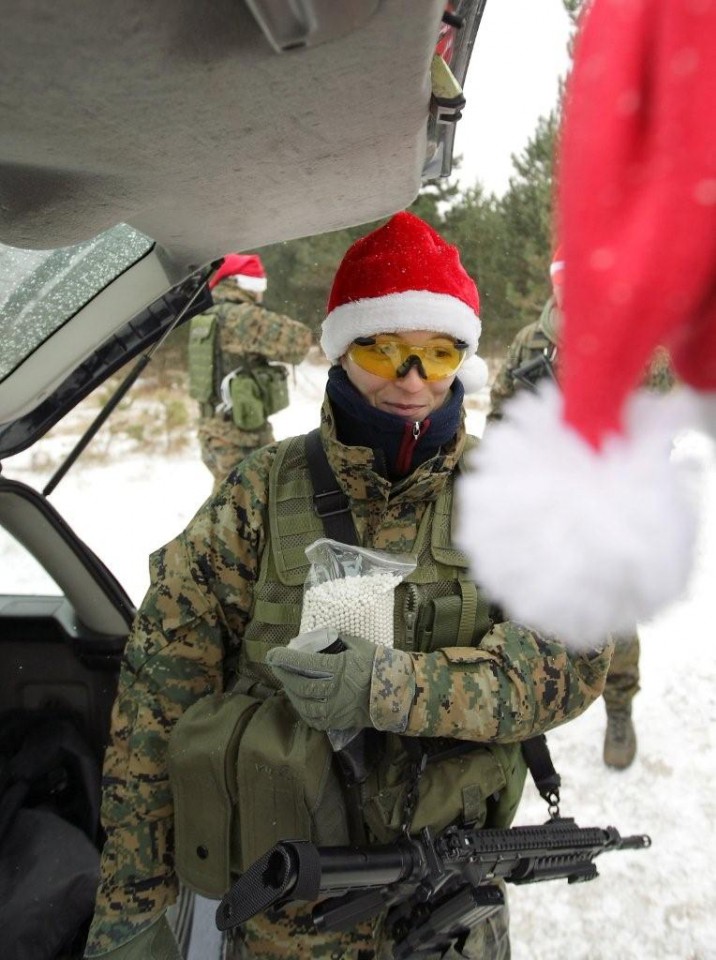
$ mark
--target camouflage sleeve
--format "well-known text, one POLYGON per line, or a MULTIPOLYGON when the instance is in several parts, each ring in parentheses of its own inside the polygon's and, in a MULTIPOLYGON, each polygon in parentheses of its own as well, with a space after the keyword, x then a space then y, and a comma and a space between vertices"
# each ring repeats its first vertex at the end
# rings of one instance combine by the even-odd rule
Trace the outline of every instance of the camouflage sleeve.
POLYGON ((521 366, 523 362, 523 350, 526 330, 530 330, 536 325, 532 324, 519 331, 510 345, 504 360, 496 376, 490 391, 490 407, 487 417, 488 421, 501 419, 503 404, 515 394, 517 388, 512 374, 514 370, 521 366))
POLYGON ((581 714, 602 692, 613 648, 612 643, 589 655, 578 655, 569 652, 553 638, 544 638, 516 623, 508 621, 495 625, 478 647, 455 647, 424 654, 396 651, 381 647, 375 659, 371 695, 371 720, 377 728, 417 736, 445 737, 488 742, 516 742, 544 732, 581 714))
POLYGON ((275 446, 251 455, 225 482, 215 497, 207 501, 181 535, 152 555, 150 562, 151 583, 126 645, 112 717, 109 746, 106 752, 103 775, 102 820, 107 836, 102 855, 101 878, 87 950, 88 955, 105 953, 145 929, 176 897, 177 883, 173 867, 173 812, 166 757, 169 736, 175 722, 188 707, 205 694, 223 689, 225 653, 239 642, 248 618, 263 539, 262 533, 268 473, 275 446))
POLYGON ((312 334, 307 326, 287 316, 270 311, 258 304, 243 304, 239 306, 233 305, 226 309, 223 327, 221 332, 222 350, 229 357, 234 357, 237 365, 245 354, 256 353, 269 360, 290 364, 300 363, 306 355, 312 343, 312 334))

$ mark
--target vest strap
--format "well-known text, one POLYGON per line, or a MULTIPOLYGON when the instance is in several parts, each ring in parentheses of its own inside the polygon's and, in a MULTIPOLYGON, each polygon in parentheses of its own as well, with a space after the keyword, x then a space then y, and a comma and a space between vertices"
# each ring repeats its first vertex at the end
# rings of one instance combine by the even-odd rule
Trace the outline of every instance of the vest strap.
POLYGON ((476 586, 472 581, 460 579, 459 584, 461 595, 461 612, 456 641, 456 646, 471 646, 474 626, 477 620, 478 600, 478 594, 476 586))
POLYGON ((340 488, 328 461, 320 436, 320 429, 316 428, 308 433, 305 438, 307 463, 313 486, 313 509, 322 522, 326 533, 330 538, 346 544, 359 545, 351 512, 349 499, 340 488))

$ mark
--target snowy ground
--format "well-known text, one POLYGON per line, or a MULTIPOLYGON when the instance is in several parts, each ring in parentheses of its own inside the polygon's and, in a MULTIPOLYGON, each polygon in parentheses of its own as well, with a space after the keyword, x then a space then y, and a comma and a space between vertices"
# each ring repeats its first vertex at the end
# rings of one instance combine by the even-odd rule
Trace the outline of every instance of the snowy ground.
MULTIPOLYGON (((711 447, 697 435, 685 439, 675 455, 692 454, 706 466, 705 510, 701 554, 688 597, 642 628, 642 689, 633 706, 640 748, 634 765, 624 773, 607 770, 601 760, 605 716, 601 701, 575 722, 553 732, 549 738, 556 767, 562 775, 562 814, 574 817, 580 826, 615 826, 622 834, 649 833, 654 845, 647 851, 606 854, 596 862, 601 876, 593 882, 570 886, 561 880, 511 889, 513 960, 716 960, 716 846, 712 824, 716 813, 713 724, 716 707, 716 611, 713 603, 716 568, 716 463, 711 447)), ((146 555, 180 530, 210 492, 212 480, 200 460, 195 440, 182 454, 146 456, 115 445, 105 465, 75 466, 51 496, 51 502, 112 570, 137 604, 148 584, 146 555)), ((296 371, 291 407, 273 418, 277 438, 302 432, 317 424, 326 368, 306 361, 296 371)), ((3 463, 5 475, 42 489, 53 470, 38 469, 38 453, 26 452, 3 463)), ((517 823, 541 823, 547 818, 545 805, 531 785, 527 790, 517 823)), ((471 431, 480 434, 484 424, 484 397, 468 400, 468 420, 471 431)), ((43 442, 53 458, 71 448, 74 437, 49 437, 43 442)), ((21 581, 27 574, 16 564, 16 575, 21 581)), ((0 544, 0 556, 9 548, 0 544)))

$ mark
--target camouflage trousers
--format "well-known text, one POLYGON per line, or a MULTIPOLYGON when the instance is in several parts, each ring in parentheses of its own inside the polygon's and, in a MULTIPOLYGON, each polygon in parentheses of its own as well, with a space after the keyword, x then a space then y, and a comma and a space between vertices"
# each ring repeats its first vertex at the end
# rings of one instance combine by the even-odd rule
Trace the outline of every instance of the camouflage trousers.
POLYGON ((632 635, 615 637, 615 650, 609 668, 603 695, 607 709, 618 709, 628 707, 639 688, 639 661, 640 649, 639 638, 636 632, 632 635))
MULTIPOLYGON (((311 920, 311 907, 304 905, 294 905, 270 910, 253 918, 236 931, 227 944, 223 960, 344 960, 390 960, 392 954, 390 942, 382 931, 382 918, 361 923, 349 931, 326 933, 315 932, 311 920)), ((510 960, 509 925, 509 912, 506 902, 504 907, 470 932, 462 949, 450 948, 447 953, 420 954, 421 960, 437 960, 442 957, 446 960, 510 960)))
POLYGON ((258 448, 273 442, 274 438, 272 426, 269 421, 257 430, 242 430, 235 426, 232 420, 216 416, 200 419, 198 434, 201 450, 202 460, 214 477, 214 492, 237 463, 258 448))

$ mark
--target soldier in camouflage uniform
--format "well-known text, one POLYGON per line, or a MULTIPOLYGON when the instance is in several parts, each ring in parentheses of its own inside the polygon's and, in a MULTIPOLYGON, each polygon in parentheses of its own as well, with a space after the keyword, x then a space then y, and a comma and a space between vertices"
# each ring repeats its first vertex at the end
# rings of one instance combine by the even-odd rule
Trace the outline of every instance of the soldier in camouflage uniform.
MULTIPOLYGON (((164 913, 177 895, 176 855, 184 849, 169 776, 168 743, 194 709, 231 685, 262 698, 261 706, 288 711, 292 743, 326 742, 326 729, 379 730, 384 752, 359 792, 365 842, 376 843, 428 824, 437 830, 451 822, 481 826, 509 826, 518 805, 526 771, 520 743, 579 715, 602 694, 612 646, 577 653, 523 625, 505 620, 471 580, 466 559, 450 543, 453 484, 467 445, 460 364, 476 352, 479 330, 477 289, 460 264, 458 253, 420 219, 404 212, 348 249, 334 282, 320 341, 332 365, 320 419, 319 444, 347 505, 357 540, 364 548, 417 557, 417 567, 395 589, 392 643, 345 635, 346 651, 332 654, 298 652, 286 646, 299 630, 308 563, 304 549, 325 533, 315 510, 305 436, 262 447, 239 464, 181 534, 151 557, 151 583, 126 646, 104 767, 102 876, 86 956, 120 960, 178 956, 164 913), (440 757, 445 741, 469 746, 460 756, 440 757), (423 769, 413 753, 433 749, 431 763, 423 769)), ((311 903, 272 908, 237 928, 231 946, 234 958, 273 960, 370 960, 391 955, 380 917, 343 932, 316 932, 311 923, 311 903)), ((238 785, 239 823, 262 783, 269 782, 268 807, 254 811, 259 829, 272 830, 275 818, 296 813, 281 806, 288 780, 273 761, 271 731, 262 725, 254 736, 263 758, 238 785)), ((505 960, 510 956, 507 905, 473 929, 456 957, 505 960)), ((345 842, 337 829, 327 842, 345 842)))
MULTIPOLYGON (((550 268, 553 294, 547 302, 538 320, 525 326, 517 333, 495 378, 490 394, 491 405, 486 422, 502 419, 504 403, 523 387, 533 387, 544 376, 556 377, 564 262, 558 249, 550 268)), ((639 689, 639 637, 636 633, 616 638, 615 648, 604 691, 607 722, 603 752, 604 763, 616 769, 625 769, 632 763, 636 754, 637 742, 632 716, 632 701, 639 689)), ((674 378, 666 351, 660 349, 653 358, 643 380, 643 387, 665 393, 674 386, 674 378)))
POLYGON ((236 369, 250 371, 267 367, 266 360, 295 365, 303 360, 312 342, 311 332, 305 325, 287 316, 269 311, 261 305, 266 279, 262 263, 258 255, 233 253, 226 256, 210 282, 215 306, 191 320, 189 346, 190 393, 200 402, 199 437, 203 461, 214 476, 214 491, 236 464, 254 450, 273 441, 273 430, 267 415, 241 420, 227 395, 226 380, 236 369))

